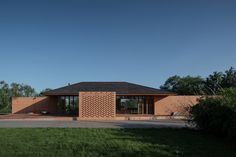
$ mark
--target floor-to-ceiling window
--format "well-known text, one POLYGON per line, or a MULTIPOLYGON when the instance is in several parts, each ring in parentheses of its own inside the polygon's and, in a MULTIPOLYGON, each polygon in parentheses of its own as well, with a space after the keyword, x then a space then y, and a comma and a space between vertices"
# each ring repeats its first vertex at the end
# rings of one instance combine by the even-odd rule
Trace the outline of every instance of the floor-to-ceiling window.
POLYGON ((154 97, 152 96, 117 96, 116 99, 116 113, 119 114, 154 114, 154 97))
POLYGON ((58 99, 58 108, 59 108, 58 112, 61 114, 77 115, 78 115, 79 108, 77 107, 79 106, 78 103, 78 96, 59 96, 58 99))

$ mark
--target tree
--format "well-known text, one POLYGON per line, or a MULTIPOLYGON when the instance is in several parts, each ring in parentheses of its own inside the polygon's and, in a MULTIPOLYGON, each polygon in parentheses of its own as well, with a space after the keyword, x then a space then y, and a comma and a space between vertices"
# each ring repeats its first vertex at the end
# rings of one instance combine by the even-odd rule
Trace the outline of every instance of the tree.
POLYGON ((51 91, 53 89, 49 88, 46 88, 42 90, 38 96, 43 96, 45 92, 51 91))
POLYGON ((224 76, 223 74, 222 87, 225 88, 236 87, 236 70, 232 67, 230 67, 230 69, 225 71, 224 76))
POLYGON ((14 83, 11 83, 10 88, 12 98, 13 97, 18 97, 23 96, 22 92, 22 88, 21 84, 16 83, 12 82, 14 83))
POLYGON ((199 76, 195 77, 189 76, 185 76, 187 77, 183 77, 180 81, 178 87, 178 93, 184 95, 200 95, 204 94, 204 79, 203 79, 199 76))
POLYGON ((220 91, 221 93, 223 88, 222 87, 223 76, 224 76, 222 72, 213 72, 213 74, 210 74, 206 79, 205 85, 205 89, 207 92, 207 94, 211 94, 215 95, 220 93, 220 91))
POLYGON ((36 96, 37 94, 35 90, 35 89, 28 85, 22 85, 22 95, 24 96, 28 96, 26 97, 31 96, 36 96))
POLYGON ((230 67, 228 71, 227 69, 224 73, 220 72, 213 72, 213 74, 211 74, 205 79, 204 79, 199 76, 195 77, 191 76, 182 77, 175 75, 171 77, 168 78, 164 84, 165 85, 160 86, 161 89, 168 90, 174 92, 178 94, 187 95, 205 95, 203 94, 210 95, 220 95, 224 88, 236 87, 236 69, 235 71, 233 67, 230 67))
MULTIPOLYGON (((38 95, 34 88, 33 89, 30 85, 15 83, 14 81, 10 86, 4 81, 0 81, 0 113, 2 112, 7 113, 11 112, 11 105, 12 97, 16 97, 33 96, 38 96, 38 95)), ((45 89, 48 90, 50 89, 45 89)))
POLYGON ((9 85, 4 81, 0 81, 0 109, 4 109, 3 108, 10 105, 10 100, 9 89, 9 85))
POLYGON ((194 77, 190 76, 182 77, 176 75, 167 79, 167 81, 159 88, 167 90, 174 92, 178 93, 176 94, 187 95, 199 95, 204 94, 204 78, 203 80, 200 76, 194 77))
POLYGON ((177 75, 175 75, 170 77, 165 81, 164 85, 160 86, 161 89, 168 90, 173 92, 177 92, 178 88, 179 81, 181 80, 181 77, 177 75))
POLYGON ((28 85, 15 83, 12 83, 11 86, 11 90, 10 88, 11 92, 11 96, 13 97, 17 97, 32 96, 37 96, 37 94, 35 90, 35 89, 28 85))

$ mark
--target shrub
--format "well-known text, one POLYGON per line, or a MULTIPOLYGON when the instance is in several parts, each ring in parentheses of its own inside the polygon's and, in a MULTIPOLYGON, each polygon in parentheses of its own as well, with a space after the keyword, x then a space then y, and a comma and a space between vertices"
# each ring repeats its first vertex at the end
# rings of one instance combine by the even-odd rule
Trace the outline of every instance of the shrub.
POLYGON ((235 112, 231 119, 229 123, 228 132, 228 137, 231 139, 236 139, 236 114, 235 112))
POLYGON ((223 105, 227 106, 231 108, 236 112, 236 88, 231 88, 233 87, 225 89, 224 89, 222 93, 223 98, 222 101, 223 105))
POLYGON ((234 137, 235 137, 236 131, 236 118, 234 110, 228 106, 224 105, 223 102, 223 98, 216 98, 210 97, 212 98, 208 98, 200 99, 198 104, 190 108, 190 114, 192 123, 193 121, 197 126, 197 127, 203 130, 211 133, 215 133, 219 135, 234 137))
POLYGON ((0 114, 7 114, 11 113, 11 106, 9 105, 5 106, 4 108, 0 109, 0 114))
POLYGON ((200 99, 198 104, 194 106, 190 109, 190 114, 192 118, 192 121, 196 123, 197 127, 199 127, 199 128, 209 132, 221 133, 225 133, 229 119, 231 119, 233 112, 230 108, 221 105, 222 102, 221 99, 217 98, 207 98, 205 99, 200 99))

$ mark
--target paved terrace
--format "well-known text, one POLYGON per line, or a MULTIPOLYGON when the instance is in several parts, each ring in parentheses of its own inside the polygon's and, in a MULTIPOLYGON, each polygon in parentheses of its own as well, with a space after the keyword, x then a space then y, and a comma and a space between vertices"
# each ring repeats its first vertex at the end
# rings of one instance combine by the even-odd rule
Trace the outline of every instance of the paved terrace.
POLYGON ((26 115, 0 115, 0 128, 179 128, 192 127, 186 122, 188 121, 180 120, 168 119, 156 120, 134 121, 128 120, 120 121, 116 120, 102 121, 90 121, 76 120, 78 119, 72 117, 50 116, 46 116, 26 115))
POLYGON ((178 128, 191 127, 184 121, 179 121, 181 120, 176 121, 170 120, 161 120, 141 121, 71 121, 43 120, 15 120, 0 120, 0 128, 178 128))

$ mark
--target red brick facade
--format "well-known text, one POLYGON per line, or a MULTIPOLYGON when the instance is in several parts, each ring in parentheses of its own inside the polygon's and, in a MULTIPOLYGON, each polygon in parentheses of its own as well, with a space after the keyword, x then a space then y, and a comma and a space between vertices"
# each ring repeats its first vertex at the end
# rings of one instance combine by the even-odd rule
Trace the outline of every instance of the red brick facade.
POLYGON ((79 95, 79 118, 82 119, 111 119, 115 117, 115 106, 116 96, 115 92, 80 92, 79 95))
POLYGON ((56 97, 13 97, 12 100, 12 113, 28 113, 32 112, 35 113, 39 113, 42 111, 47 111, 51 113, 56 113, 57 109, 57 101, 56 97))
POLYGON ((169 116, 172 114, 178 115, 181 116, 186 116, 188 113, 186 109, 189 107, 194 105, 197 104, 198 100, 201 96, 156 96, 154 100, 154 115, 161 116, 169 116))

